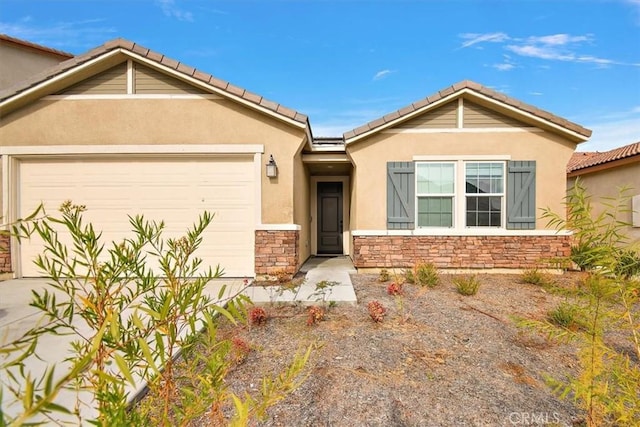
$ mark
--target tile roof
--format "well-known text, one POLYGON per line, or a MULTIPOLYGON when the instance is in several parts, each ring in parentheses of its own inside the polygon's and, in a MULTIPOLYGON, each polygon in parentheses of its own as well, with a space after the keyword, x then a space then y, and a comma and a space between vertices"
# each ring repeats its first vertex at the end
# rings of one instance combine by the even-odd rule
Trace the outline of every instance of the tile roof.
POLYGON ((71 53, 60 50, 55 49, 17 38, 9 36, 5 34, 0 34, 0 42, 7 42, 12 44, 17 45, 31 49, 40 51, 44 53, 50 54, 64 58, 72 58, 74 55, 71 53))
POLYGON ((591 136, 592 131, 572 122, 533 106, 522 102, 479 84, 469 80, 465 80, 457 83, 398 110, 345 133, 343 137, 347 140, 377 129, 387 124, 443 99, 453 94, 467 90, 472 91, 501 103, 505 104, 535 116, 587 138, 591 136))
POLYGON ((635 156, 638 156, 638 161, 640 161, 640 142, 630 144, 604 152, 575 152, 567 165, 567 173, 573 172, 587 168, 635 156))
POLYGON ((212 86, 234 97, 240 98, 249 103, 264 108, 284 117, 303 124, 308 125, 308 120, 307 116, 241 88, 219 79, 207 73, 203 72, 132 42, 118 37, 83 54, 74 57, 42 72, 20 84, 0 92, 0 102, 17 95, 73 68, 114 50, 121 49, 126 50, 174 70, 179 73, 212 86))

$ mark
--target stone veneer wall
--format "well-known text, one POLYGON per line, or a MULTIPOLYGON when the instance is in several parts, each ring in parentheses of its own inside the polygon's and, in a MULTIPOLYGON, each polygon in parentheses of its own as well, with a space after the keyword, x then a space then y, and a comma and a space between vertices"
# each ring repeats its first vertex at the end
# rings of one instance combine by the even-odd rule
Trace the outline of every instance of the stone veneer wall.
POLYGON ((8 272, 12 271, 11 261, 10 242, 10 236, 7 234, 0 234, 0 272, 8 272))
POLYGON ((433 263, 437 268, 484 269, 494 268, 521 269, 540 267, 557 267, 550 262, 553 258, 569 256, 572 236, 562 235, 550 236, 354 236, 354 267, 359 268, 392 268, 409 267, 420 261, 433 263))
POLYGON ((292 275, 297 272, 299 255, 298 253, 299 231, 295 230, 256 230, 255 235, 255 273, 258 275, 272 275, 284 270, 285 273, 292 275))

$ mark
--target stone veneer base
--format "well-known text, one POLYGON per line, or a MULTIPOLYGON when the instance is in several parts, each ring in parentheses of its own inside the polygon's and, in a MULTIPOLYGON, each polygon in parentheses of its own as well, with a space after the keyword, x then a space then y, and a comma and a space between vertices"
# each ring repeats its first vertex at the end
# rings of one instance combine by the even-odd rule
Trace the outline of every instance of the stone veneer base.
POLYGON ((412 266, 417 262, 431 262, 438 268, 465 269, 518 269, 556 267, 555 259, 569 256, 572 236, 564 235, 538 236, 392 236, 353 236, 353 260, 355 268, 404 268, 412 266))
POLYGON ((299 230, 256 230, 255 235, 255 271, 256 275, 274 275, 283 272, 289 275, 297 273, 299 255, 298 251, 299 235, 299 230))
POLYGON ((12 271, 11 258, 10 237, 8 233, 3 232, 0 236, 0 272, 8 272, 12 271))

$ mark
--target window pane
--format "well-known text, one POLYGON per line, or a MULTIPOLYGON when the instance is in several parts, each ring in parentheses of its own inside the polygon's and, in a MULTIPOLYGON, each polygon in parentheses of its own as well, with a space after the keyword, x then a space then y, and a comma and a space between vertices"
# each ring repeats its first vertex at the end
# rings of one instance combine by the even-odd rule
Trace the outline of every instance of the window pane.
POLYGON ((418 197, 418 226, 425 227, 451 227, 453 224, 453 197, 418 197))
POLYGON ((466 194, 498 193, 502 193, 504 188, 504 163, 491 163, 469 162, 465 164, 466 194))
POLYGON ((467 221, 466 225, 469 227, 500 227, 501 225, 502 211, 502 196, 468 196, 466 202, 466 215, 467 221))
POLYGON ((417 172, 418 176, 417 181, 417 192, 420 194, 450 194, 454 192, 454 164, 450 163, 419 163, 417 166, 417 172))

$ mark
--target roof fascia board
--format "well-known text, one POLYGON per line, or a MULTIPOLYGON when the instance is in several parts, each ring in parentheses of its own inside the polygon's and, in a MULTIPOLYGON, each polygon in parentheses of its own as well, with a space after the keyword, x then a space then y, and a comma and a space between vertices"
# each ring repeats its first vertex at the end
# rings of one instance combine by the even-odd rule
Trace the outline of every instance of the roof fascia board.
POLYGON ((307 128, 306 124, 300 122, 281 115, 274 111, 268 109, 225 91, 180 72, 170 67, 148 59, 136 53, 120 48, 124 54, 146 65, 170 74, 179 79, 193 85, 212 92, 237 102, 245 106, 269 115, 273 117, 302 129, 307 128))
POLYGON ((403 116, 382 125, 376 128, 355 136, 345 141, 346 146, 350 144, 386 129, 390 128, 399 123, 411 119, 431 109, 433 109, 456 98, 468 95, 472 98, 476 98, 501 107, 521 116, 526 117, 538 123, 542 123, 561 133, 566 134, 583 142, 588 140, 588 138, 578 133, 522 110, 508 104, 484 95, 470 88, 464 88, 445 97, 403 116))
POLYGON ((121 49, 115 49, 91 59, 79 65, 71 67, 71 68, 49 79, 47 79, 15 95, 8 98, 0 103, 0 110, 32 94, 36 93, 53 84, 80 72, 104 60, 122 54, 121 49))

